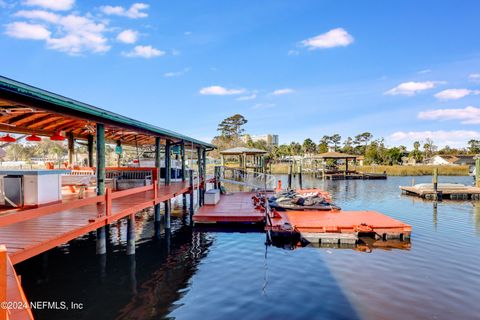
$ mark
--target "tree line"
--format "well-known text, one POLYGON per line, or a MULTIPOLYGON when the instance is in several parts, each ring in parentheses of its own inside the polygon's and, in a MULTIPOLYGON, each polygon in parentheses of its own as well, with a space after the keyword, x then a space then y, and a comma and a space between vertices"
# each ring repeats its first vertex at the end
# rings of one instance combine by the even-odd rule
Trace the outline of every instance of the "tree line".
POLYGON ((212 142, 221 150, 234 147, 243 146, 261 149, 268 151, 268 158, 272 160, 277 160, 291 156, 297 156, 312 155, 324 153, 330 150, 355 155, 364 156, 364 164, 377 164, 392 165, 402 163, 402 158, 405 157, 414 160, 418 163, 437 155, 451 155, 468 154, 472 155, 480 153, 480 140, 472 139, 466 143, 468 147, 459 149, 446 146, 442 148, 438 147, 430 137, 422 141, 415 141, 409 151, 405 145, 390 147, 386 146, 383 137, 375 139, 373 135, 369 132, 364 132, 354 136, 343 139, 341 135, 337 133, 330 135, 325 135, 316 142, 310 138, 306 138, 302 143, 293 141, 289 144, 284 144, 277 146, 268 146, 266 141, 252 141, 251 139, 244 141, 241 139, 245 131, 243 127, 248 121, 241 114, 237 114, 222 121, 217 128, 219 135, 214 138, 212 142))

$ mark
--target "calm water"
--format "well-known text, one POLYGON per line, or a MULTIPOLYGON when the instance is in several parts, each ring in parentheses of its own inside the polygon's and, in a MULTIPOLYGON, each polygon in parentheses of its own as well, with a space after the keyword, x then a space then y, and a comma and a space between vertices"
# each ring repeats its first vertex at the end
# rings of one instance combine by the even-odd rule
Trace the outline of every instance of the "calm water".
MULTIPOLYGON (((480 203, 443 201, 435 209, 432 203, 401 195, 398 186, 412 184, 412 177, 391 177, 385 181, 342 181, 326 182, 304 178, 304 187, 321 187, 331 192, 335 202, 347 210, 376 210, 410 224, 413 228, 410 250, 378 250, 368 253, 347 249, 331 249, 305 248, 289 250, 265 246, 265 234, 258 232, 228 232, 218 233, 192 230, 181 218, 174 219, 172 233, 163 233, 160 239, 154 237, 150 212, 137 216, 137 252, 134 258, 124 255, 125 223, 111 225, 108 253, 103 259, 96 256, 94 236, 86 236, 19 265, 18 269, 29 299, 35 301, 63 301, 84 303, 84 310, 66 311, 38 310, 34 313, 40 319, 275 319, 480 319, 480 203)), ((440 177, 441 182, 471 183, 471 177, 440 177)), ((415 177, 415 183, 430 182, 432 177, 415 177)))

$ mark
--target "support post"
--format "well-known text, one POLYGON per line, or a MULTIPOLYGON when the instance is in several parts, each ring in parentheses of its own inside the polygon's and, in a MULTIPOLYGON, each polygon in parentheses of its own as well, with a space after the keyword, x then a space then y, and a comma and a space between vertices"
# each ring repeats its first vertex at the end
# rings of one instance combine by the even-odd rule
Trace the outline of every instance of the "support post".
POLYGON ((169 140, 166 141, 165 150, 165 173, 166 171, 165 180, 165 185, 169 185, 171 181, 171 141, 169 140))
POLYGON ((71 165, 73 164, 74 152, 74 137, 73 132, 69 132, 67 133, 68 145, 68 161, 69 165, 71 165))
MULTIPOLYGON (((166 171, 165 180, 165 185, 169 185, 171 180, 171 157, 170 159, 171 153, 171 141, 167 140, 165 147, 165 173, 166 171)), ((171 227, 171 202, 169 198, 168 200, 164 201, 164 205, 165 217, 164 223, 165 229, 170 229, 171 227)))
POLYGON ((89 167, 93 167, 94 166, 93 153, 94 138, 91 134, 87 136, 87 145, 88 161, 88 165, 89 167))
POLYGON ((181 168, 182 172, 181 176, 182 180, 183 183, 186 179, 186 171, 185 173, 186 168, 185 159, 186 161, 185 152, 185 143, 182 139, 181 146, 181 168))
POLYGON ((193 171, 191 168, 189 171, 189 178, 190 190, 189 197, 190 195, 189 211, 190 217, 190 221, 192 221, 192 217, 194 213, 194 182, 193 171))
POLYGON ((438 200, 438 168, 434 168, 433 173, 433 184, 434 196, 434 200, 438 200))
MULTIPOLYGON (((185 146, 185 142, 183 139, 181 142, 181 176, 182 182, 185 182, 186 180, 186 165, 185 146)), ((182 194, 182 200, 183 208, 186 212, 186 193, 182 194)))
POLYGON ((299 188, 302 189, 303 185, 302 169, 302 165, 300 162, 299 167, 299 188))
POLYGON ((203 183, 202 196, 202 205, 204 205, 205 194, 207 186, 206 177, 206 150, 204 147, 202 150, 202 176, 203 183))
POLYGON ((122 152, 121 151, 122 149, 121 140, 117 140, 116 143, 116 150, 115 150, 117 154, 117 167, 120 167, 121 165, 122 152))
POLYGON ((288 178, 288 189, 291 189, 292 187, 292 163, 291 161, 289 165, 288 178))
MULTIPOLYGON (((155 167, 157 168, 158 172, 157 181, 157 185, 154 187, 158 188, 158 184, 160 180, 161 157, 160 150, 161 146, 160 143, 160 137, 155 137, 155 167)), ((154 222, 155 234, 158 236, 160 233, 161 212, 160 207, 160 203, 158 203, 154 205, 154 222)))
POLYGON ((199 182, 199 186, 198 203, 200 207, 203 205, 203 198, 202 200, 203 195, 202 190, 203 186, 203 182, 202 177, 203 179, 202 167, 203 169, 202 160, 202 152, 200 147, 197 147, 197 160, 198 172, 199 182))
POLYGON ((475 161, 475 175, 476 187, 480 187, 480 158, 477 158, 475 161))
MULTIPOLYGON (((106 175, 105 168, 105 129, 103 124, 97 122, 96 129, 96 147, 97 161, 96 165, 97 175, 97 195, 105 195, 105 179, 106 175)), ((96 250, 97 254, 106 254, 106 234, 105 227, 99 227, 97 231, 96 250)))
POLYGON ((127 243, 126 254, 129 255, 134 255, 135 253, 135 214, 131 214, 127 219, 127 243))

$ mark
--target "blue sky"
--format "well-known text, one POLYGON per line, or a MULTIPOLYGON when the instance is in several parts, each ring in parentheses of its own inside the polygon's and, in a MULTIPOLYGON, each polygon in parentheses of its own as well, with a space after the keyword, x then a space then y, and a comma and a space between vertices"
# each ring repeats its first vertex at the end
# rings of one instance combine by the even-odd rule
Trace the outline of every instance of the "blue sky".
POLYGON ((326 134, 340 133, 344 138, 369 130, 377 138, 384 136, 388 145, 404 144, 411 148, 412 141, 431 137, 437 145, 463 146, 472 138, 480 139, 480 38, 480 1, 415 0, 391 1, 294 0, 234 1, 159 1, 0 0, 0 67, 2 75, 204 140, 209 140, 216 135, 216 125, 226 117, 239 112, 249 120, 245 130, 252 134, 275 133, 280 135, 280 142, 301 141, 308 137, 316 141, 326 134))

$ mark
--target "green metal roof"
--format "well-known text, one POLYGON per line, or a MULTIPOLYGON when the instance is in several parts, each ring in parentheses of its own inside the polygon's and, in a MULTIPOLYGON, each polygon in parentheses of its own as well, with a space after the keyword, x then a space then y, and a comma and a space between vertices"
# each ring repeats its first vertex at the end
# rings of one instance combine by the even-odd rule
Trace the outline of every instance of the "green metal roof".
POLYGON ((35 100, 45 102, 54 106, 64 108, 57 111, 67 113, 70 111, 79 112, 84 114, 94 116, 120 125, 126 125, 137 128, 142 131, 147 131, 155 135, 182 140, 208 148, 216 148, 213 144, 207 143, 163 128, 140 121, 103 109, 75 100, 20 82, 1 76, 0 77, 0 92, 8 92, 31 98, 35 100))

